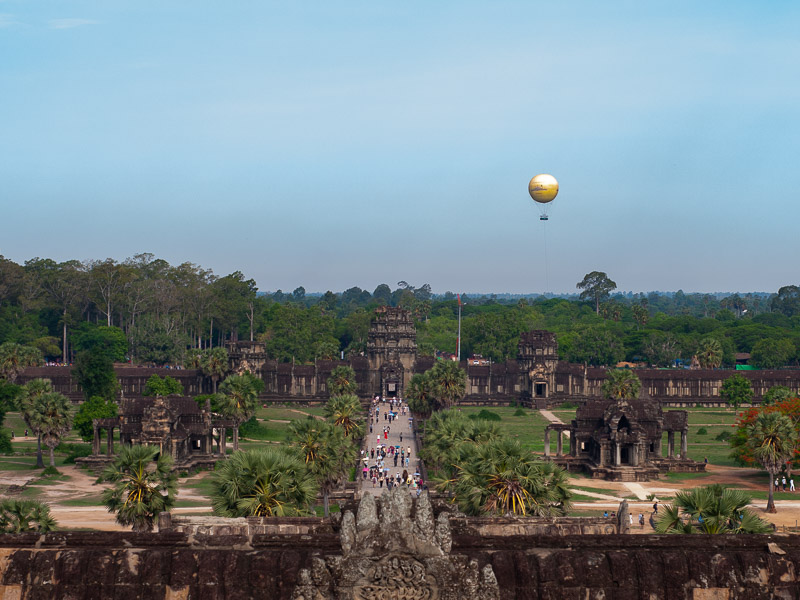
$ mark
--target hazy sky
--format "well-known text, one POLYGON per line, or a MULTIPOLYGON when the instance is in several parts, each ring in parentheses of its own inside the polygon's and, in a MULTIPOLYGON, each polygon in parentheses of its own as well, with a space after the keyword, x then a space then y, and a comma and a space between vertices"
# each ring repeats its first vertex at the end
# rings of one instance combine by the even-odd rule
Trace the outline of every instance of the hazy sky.
POLYGON ((430 283, 435 291, 570 292, 589 270, 607 271, 622 290, 774 290, 799 281, 800 223, 800 4, 795 1, 534 2, 413 0, 259 2, 0 1, 0 254, 20 262, 32 257, 121 259, 146 250, 173 263, 196 262, 222 275, 240 269, 264 290, 340 290, 355 285, 371 290, 380 282, 430 283), (527 193, 527 181, 537 173, 553 173, 562 187, 546 227, 527 193))

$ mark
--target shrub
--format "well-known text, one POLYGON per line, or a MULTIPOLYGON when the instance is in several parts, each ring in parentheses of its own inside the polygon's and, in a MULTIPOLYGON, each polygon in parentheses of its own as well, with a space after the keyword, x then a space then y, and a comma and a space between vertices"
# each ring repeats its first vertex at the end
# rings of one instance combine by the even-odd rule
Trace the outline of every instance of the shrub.
POLYGON ((731 432, 727 431, 723 431, 715 437, 715 440, 723 442, 726 442, 730 440, 732 436, 731 432))
POLYGON ((469 418, 474 419, 480 419, 490 421, 500 421, 502 420, 499 414, 493 412, 486 409, 482 409, 479 413, 475 414, 469 415, 469 418))
POLYGON ((92 440, 94 435, 93 420, 97 419, 112 418, 117 416, 117 404, 112 400, 107 400, 99 396, 93 396, 82 403, 73 421, 73 425, 80 435, 83 440, 88 442, 92 440))
POLYGON ((560 408, 565 409, 569 409, 578 408, 579 404, 570 401, 562 403, 559 407, 560 408))
POLYGON ((513 416, 517 416, 518 417, 523 416, 527 416, 528 414, 526 410, 519 406, 513 414, 513 416))
POLYGON ((249 420, 242 423, 239 428, 239 434, 241 438, 245 438, 253 440, 261 440, 268 439, 268 428, 261 424, 261 422, 255 417, 251 417, 249 420))
POLYGON ((60 453, 66 453, 67 455, 64 461, 64 464, 75 464, 75 459, 79 457, 85 457, 91 455, 92 451, 91 444, 74 444, 72 443, 68 444, 62 443, 56 447, 56 451, 60 453))
POLYGON ((0 428, 0 454, 8 454, 12 452, 12 448, 10 434, 8 430, 0 428))
POLYGON ((49 466, 42 470, 42 476, 56 476, 60 475, 60 473, 56 467, 52 466, 49 466))
POLYGON ((698 435, 707 435, 708 431, 707 433, 707 429, 702 427, 698 429, 697 434, 698 435))

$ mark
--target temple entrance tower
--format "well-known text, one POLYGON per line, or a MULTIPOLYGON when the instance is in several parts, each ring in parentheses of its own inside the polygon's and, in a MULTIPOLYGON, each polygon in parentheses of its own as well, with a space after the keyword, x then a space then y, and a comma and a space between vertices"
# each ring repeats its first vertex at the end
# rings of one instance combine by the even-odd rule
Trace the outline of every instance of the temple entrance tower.
POLYGON ((522 368, 528 375, 527 379, 528 391, 535 403, 537 398, 546 400, 555 390, 555 371, 558 361, 558 346, 555 334, 541 330, 535 330, 521 334, 518 349, 518 362, 522 368))
POLYGON ((376 309, 376 318, 372 324, 368 335, 367 350, 370 371, 378 375, 378 380, 371 382, 374 392, 387 397, 403 397, 403 391, 410 381, 417 356, 416 332, 411 314, 408 310, 386 306, 376 309))

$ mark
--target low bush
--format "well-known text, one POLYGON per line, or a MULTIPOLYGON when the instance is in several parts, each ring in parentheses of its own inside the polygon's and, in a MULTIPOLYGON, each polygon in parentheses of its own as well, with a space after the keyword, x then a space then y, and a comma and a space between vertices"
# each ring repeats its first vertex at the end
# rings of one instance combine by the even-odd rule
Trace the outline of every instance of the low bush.
POLYGON ((246 438, 252 440, 263 440, 268 439, 268 428, 262 424, 256 417, 251 417, 249 420, 241 424, 239 428, 239 434, 240 438, 246 438))
POLYGON ((502 420, 499 414, 493 412, 486 409, 482 409, 479 413, 469 415, 469 418, 474 419, 481 419, 489 421, 500 421, 502 420))
POLYGON ((55 451, 67 455, 64 461, 64 464, 75 464, 75 458, 90 456, 92 452, 92 448, 91 444, 61 443, 56 447, 55 451))
POLYGON ((707 429, 702 427, 698 429, 697 434, 698 435, 707 435, 708 431, 707 433, 707 429))

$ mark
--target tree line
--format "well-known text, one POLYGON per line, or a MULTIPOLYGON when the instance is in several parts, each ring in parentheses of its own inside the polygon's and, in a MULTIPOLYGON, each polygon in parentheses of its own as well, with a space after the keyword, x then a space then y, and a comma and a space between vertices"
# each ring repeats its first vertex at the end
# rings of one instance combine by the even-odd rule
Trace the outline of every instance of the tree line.
MULTIPOLYGON (((101 343, 112 348, 112 360, 154 365, 186 365, 192 361, 191 351, 224 346, 228 340, 256 340, 265 343, 269 357, 284 362, 308 363, 364 353, 375 308, 385 305, 409 309, 416 323, 419 354, 456 353, 458 301, 455 293, 434 294, 429 283, 416 286, 400 280, 394 288, 382 283, 371 292, 354 286, 340 293, 309 294, 301 285, 291 292, 262 292, 240 270, 220 278, 210 270, 188 262, 175 266, 146 252, 117 263, 114 259, 58 262, 37 257, 20 265, 0 256, 0 344, 10 342, 36 348, 47 361, 73 362, 80 352, 101 343)), ((591 365, 609 365, 624 360, 665 367, 696 356, 703 367, 733 366, 736 353, 751 353, 751 363, 764 369, 798 364, 800 345, 800 287, 788 284, 773 294, 616 293, 616 283, 604 272, 594 271, 575 285, 581 293, 566 297, 527 297, 507 295, 463 296, 462 357, 477 354, 497 362, 516 357, 519 333, 542 328, 556 333, 561 359, 591 365)))

